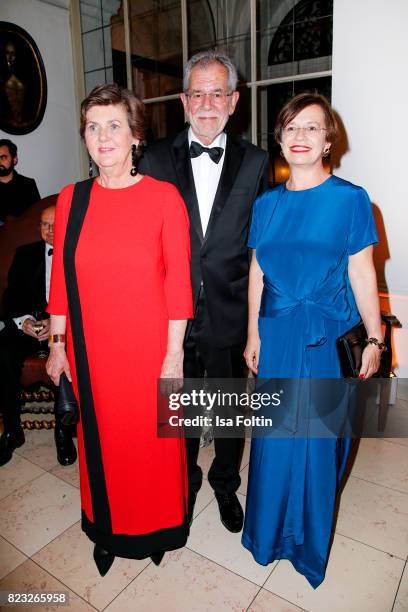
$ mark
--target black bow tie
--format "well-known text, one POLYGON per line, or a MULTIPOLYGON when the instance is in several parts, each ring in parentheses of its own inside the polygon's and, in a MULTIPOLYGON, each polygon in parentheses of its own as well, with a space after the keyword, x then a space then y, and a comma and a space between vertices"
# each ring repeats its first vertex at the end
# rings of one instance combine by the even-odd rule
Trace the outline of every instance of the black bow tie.
POLYGON ((49 248, 48 251, 48 256, 51 256, 53 253, 53 248, 49 248))
POLYGON ((215 147, 207 148, 209 147, 204 147, 199 143, 195 141, 192 141, 190 147, 190 157, 195 158, 199 156, 203 153, 208 153, 211 159, 214 163, 218 164, 222 156, 224 149, 221 147, 215 147))

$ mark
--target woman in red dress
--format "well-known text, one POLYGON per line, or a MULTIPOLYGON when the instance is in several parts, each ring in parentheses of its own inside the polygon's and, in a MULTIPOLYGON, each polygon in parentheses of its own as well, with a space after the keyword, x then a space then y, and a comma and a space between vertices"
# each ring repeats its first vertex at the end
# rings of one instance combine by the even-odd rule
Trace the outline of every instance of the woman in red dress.
POLYGON ((140 144, 144 136, 144 115, 142 102, 130 92, 115 85, 103 85, 95 88, 81 105, 81 133, 91 157, 99 169, 99 177, 64 187, 59 197, 56 214, 53 269, 48 310, 51 314, 50 351, 47 370, 56 385, 63 371, 71 381, 80 406, 78 438, 82 516, 82 529, 95 544, 94 558, 102 576, 107 572, 116 556, 139 559, 149 557, 158 565, 165 551, 183 547, 188 536, 186 463, 183 439, 157 439, 156 387, 158 377, 179 379, 183 377, 183 340, 187 319, 193 315, 190 279, 189 223, 184 203, 174 186, 137 173, 140 144))

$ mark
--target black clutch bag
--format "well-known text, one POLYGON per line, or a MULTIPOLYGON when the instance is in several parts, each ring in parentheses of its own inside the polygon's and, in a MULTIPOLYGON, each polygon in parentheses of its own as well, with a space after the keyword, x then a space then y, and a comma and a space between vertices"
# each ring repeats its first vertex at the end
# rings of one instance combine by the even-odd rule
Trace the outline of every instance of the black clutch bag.
POLYGON ((367 333, 363 322, 361 322, 343 335, 338 338, 336 342, 339 359, 342 373, 345 378, 353 378, 358 377, 362 362, 362 354, 366 345, 367 333))
POLYGON ((79 419, 79 410, 77 401, 73 389, 72 384, 68 379, 64 371, 60 377, 58 400, 55 409, 56 415, 58 415, 62 424, 65 426, 76 425, 79 419))

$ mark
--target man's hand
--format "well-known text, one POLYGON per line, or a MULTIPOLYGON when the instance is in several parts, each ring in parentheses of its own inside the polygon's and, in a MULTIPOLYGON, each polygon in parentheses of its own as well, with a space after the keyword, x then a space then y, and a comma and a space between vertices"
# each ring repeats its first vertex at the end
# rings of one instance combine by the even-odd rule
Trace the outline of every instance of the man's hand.
POLYGON ((26 334, 40 341, 44 341, 49 337, 50 329, 50 320, 46 319, 41 321, 35 321, 30 318, 26 318, 22 325, 22 331, 26 334), (40 330, 37 328, 42 324, 42 329, 40 330))

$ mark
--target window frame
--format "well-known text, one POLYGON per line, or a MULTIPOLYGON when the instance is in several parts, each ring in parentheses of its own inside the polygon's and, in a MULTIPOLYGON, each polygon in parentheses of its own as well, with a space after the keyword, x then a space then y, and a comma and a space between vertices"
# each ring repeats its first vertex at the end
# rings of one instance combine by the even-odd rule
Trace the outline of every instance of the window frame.
MULTIPOLYGON (((258 31, 257 33, 258 0, 250 0, 250 43, 251 55, 250 70, 251 80, 241 85, 250 89, 250 98, 251 140, 253 144, 258 145, 258 126, 259 122, 258 109, 258 88, 276 84, 328 77, 332 77, 332 69, 291 75, 265 79, 258 79, 257 60, 258 49, 257 42, 258 31)), ((130 32, 130 11, 129 0, 123 0, 124 36, 126 59, 126 79, 128 89, 133 90, 130 32)), ((183 66, 188 62, 188 0, 180 0, 181 18, 182 57, 183 66)), ((173 94, 143 99, 146 105, 161 103, 179 98, 179 94, 173 94)), ((85 33, 81 31, 81 42, 85 33)), ((87 73, 83 72, 85 80, 87 73)))

